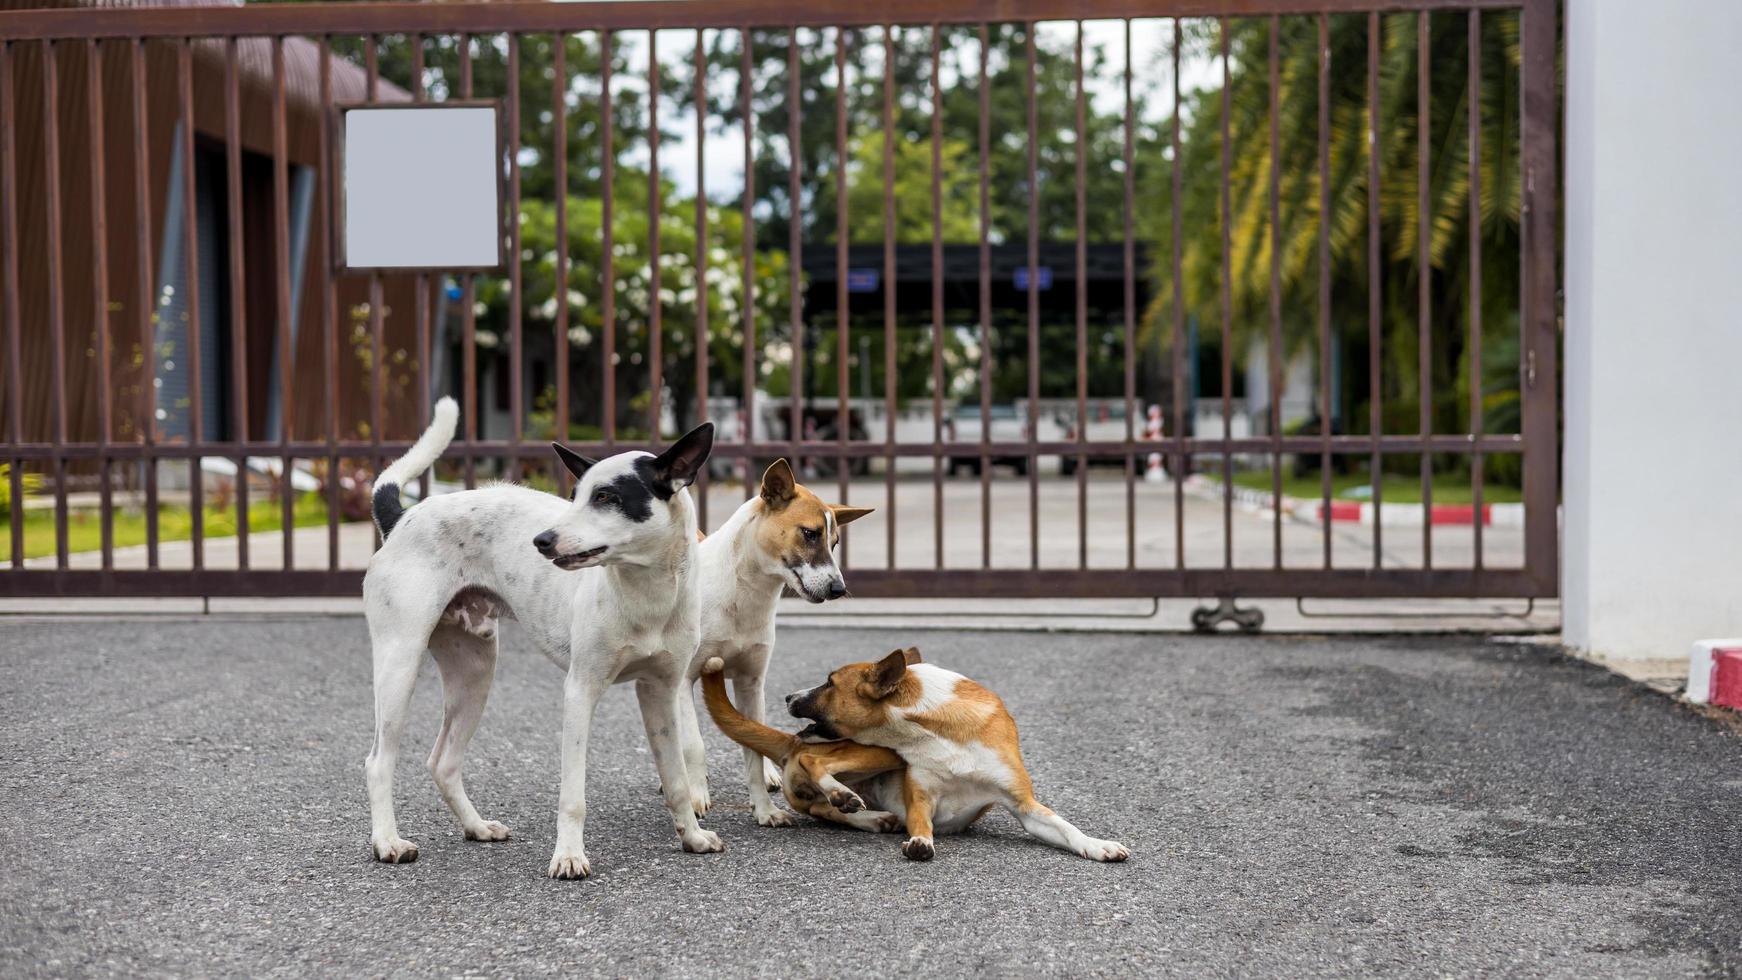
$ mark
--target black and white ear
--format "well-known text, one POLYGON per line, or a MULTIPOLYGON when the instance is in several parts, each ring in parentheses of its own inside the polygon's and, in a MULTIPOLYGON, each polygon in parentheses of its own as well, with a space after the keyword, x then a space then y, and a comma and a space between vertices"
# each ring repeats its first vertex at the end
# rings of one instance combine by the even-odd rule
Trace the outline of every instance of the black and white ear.
POLYGON ((894 692, 906 674, 908 662, 905 650, 896 650, 878 662, 873 672, 872 683, 878 693, 877 697, 884 697, 894 692))
POLYGON ((552 442, 552 447, 559 459, 563 464, 577 480, 583 477, 586 471, 598 462, 597 460, 589 459, 558 443, 552 442))
POLYGON ((679 439, 653 460, 652 476, 667 494, 674 494, 693 483, 708 459, 714 439, 714 425, 710 422, 703 422, 679 439))
POLYGON ((790 501, 794 495, 795 479, 789 463, 783 457, 774 461, 765 472, 761 481, 761 497, 770 508, 778 509, 790 501))

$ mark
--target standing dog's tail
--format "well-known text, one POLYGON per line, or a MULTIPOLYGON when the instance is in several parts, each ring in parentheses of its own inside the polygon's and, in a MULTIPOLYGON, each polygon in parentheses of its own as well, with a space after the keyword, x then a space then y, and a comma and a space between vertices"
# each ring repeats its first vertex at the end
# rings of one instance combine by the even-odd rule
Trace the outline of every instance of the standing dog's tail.
POLYGON ((458 413, 457 406, 451 397, 443 397, 435 404, 430 425, 406 454, 389 465, 375 480, 372 493, 373 517, 383 539, 387 538, 405 512, 399 497, 400 487, 416 478, 429 468, 448 446, 454 435, 458 413))
POLYGON ((708 660, 703 668, 702 683, 705 703, 715 723, 732 740, 770 759, 778 765, 783 765, 791 754, 802 744, 798 738, 748 718, 737 710, 726 693, 722 658, 715 657, 708 660))

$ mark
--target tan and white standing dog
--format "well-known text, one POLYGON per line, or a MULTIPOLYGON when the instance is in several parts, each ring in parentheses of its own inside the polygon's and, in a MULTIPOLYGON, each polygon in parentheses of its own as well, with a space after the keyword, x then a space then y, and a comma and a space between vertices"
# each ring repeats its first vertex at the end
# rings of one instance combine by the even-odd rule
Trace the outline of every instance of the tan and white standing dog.
POLYGON ((796 735, 803 741, 849 740, 893 750, 908 764, 904 775, 882 774, 859 785, 866 805, 896 814, 909 832, 901 850, 910 860, 929 860, 935 852, 934 835, 961 832, 996 804, 1008 807, 1028 833, 1051 845, 1097 861, 1114 862, 1127 860, 1130 851, 1117 841, 1090 838, 1037 800, 1021 755, 1015 722, 997 695, 960 674, 921 662, 917 649, 894 651, 878 662, 850 664, 832 671, 824 684, 786 697, 791 715, 813 722, 796 735))
MULTIPOLYGON (((786 587, 815 604, 845 596, 847 587, 831 551, 840 539, 841 527, 870 513, 872 509, 828 504, 797 482, 786 459, 778 459, 765 471, 758 495, 745 502, 719 530, 707 536, 697 548, 696 579, 701 598, 700 644, 688 668, 686 693, 680 700, 679 724, 690 794, 699 815, 710 806, 704 748, 691 689, 709 658, 720 657, 745 715, 759 723, 764 717, 764 679, 774 642, 777 601, 786 587)), ((779 786, 778 772, 753 751, 745 749, 746 777, 755 820, 765 827, 791 824, 793 817, 776 807, 769 796, 769 785, 779 786)))

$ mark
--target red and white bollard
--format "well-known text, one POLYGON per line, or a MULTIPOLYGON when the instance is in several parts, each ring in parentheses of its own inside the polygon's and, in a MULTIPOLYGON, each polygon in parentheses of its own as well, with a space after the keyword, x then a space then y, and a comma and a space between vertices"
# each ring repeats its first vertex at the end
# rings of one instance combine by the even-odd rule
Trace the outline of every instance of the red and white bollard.
MULTIPOLYGON (((1152 403, 1147 410, 1143 437, 1147 440, 1158 440, 1163 437, 1164 431, 1161 406, 1152 403)), ((1166 480, 1162 453, 1152 452, 1147 457, 1144 478, 1146 482, 1158 483, 1166 480)))

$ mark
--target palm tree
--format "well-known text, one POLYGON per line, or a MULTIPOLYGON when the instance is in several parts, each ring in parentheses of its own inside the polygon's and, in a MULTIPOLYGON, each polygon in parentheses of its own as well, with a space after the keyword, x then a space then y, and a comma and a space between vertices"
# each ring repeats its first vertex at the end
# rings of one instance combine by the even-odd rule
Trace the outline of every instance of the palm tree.
MULTIPOLYGON (((1365 364, 1369 332, 1368 17, 1335 15, 1324 22, 1328 58, 1327 209, 1321 216, 1319 160, 1319 20, 1299 17, 1198 22, 1183 35, 1182 57, 1227 56, 1228 308, 1232 355, 1269 340, 1273 254, 1278 268, 1283 356, 1318 352, 1321 217, 1328 222, 1329 331, 1350 365, 1365 364), (1272 157, 1269 79, 1275 44, 1278 132, 1272 157), (1272 228, 1269 192, 1274 158, 1280 218, 1272 228)), ((1469 14, 1442 14, 1428 21, 1427 198, 1431 377, 1426 379, 1435 431, 1468 431, 1471 261, 1469 14)), ((1421 384, 1419 364, 1418 30, 1416 15, 1392 15, 1378 19, 1378 189, 1383 423, 1387 432, 1417 432, 1421 384)), ((1172 343, 1175 301, 1214 338, 1222 320, 1222 86, 1188 95, 1181 106, 1180 289, 1176 298, 1172 277, 1170 160, 1144 167, 1149 198, 1161 202, 1145 232, 1156 243, 1155 300, 1143 319, 1144 342, 1154 352, 1172 343)), ((1479 22, 1480 183, 1481 325, 1491 352, 1519 328, 1519 21, 1514 13, 1488 13, 1479 22)), ((1344 431, 1367 430, 1368 372, 1349 369, 1332 416, 1345 420, 1344 431)), ((1496 367, 1491 353, 1482 374, 1483 404, 1505 405, 1504 391, 1517 391, 1516 363, 1496 367)))

